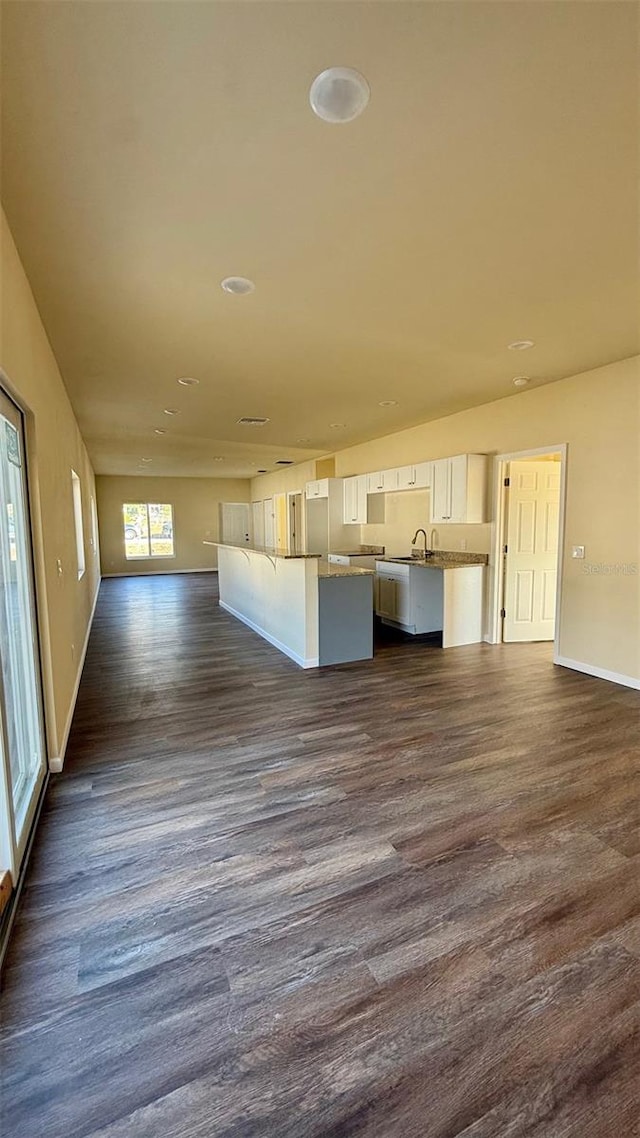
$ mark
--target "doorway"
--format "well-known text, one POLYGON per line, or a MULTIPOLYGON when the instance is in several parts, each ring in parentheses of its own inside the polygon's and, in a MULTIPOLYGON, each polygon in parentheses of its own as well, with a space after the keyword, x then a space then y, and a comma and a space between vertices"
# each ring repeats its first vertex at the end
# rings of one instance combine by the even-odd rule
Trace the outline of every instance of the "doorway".
POLYGON ((496 528, 493 564, 494 574, 492 599, 493 608, 489 639, 494 643, 546 641, 554 642, 554 659, 558 654, 560 603, 560 572, 562 556, 566 453, 566 445, 498 456, 496 463, 496 528))
POLYGON ((4 392, 0 391, 0 761, 0 872, 10 872, 14 887, 17 881, 46 772, 46 754, 33 562, 31 540, 23 413, 4 392))

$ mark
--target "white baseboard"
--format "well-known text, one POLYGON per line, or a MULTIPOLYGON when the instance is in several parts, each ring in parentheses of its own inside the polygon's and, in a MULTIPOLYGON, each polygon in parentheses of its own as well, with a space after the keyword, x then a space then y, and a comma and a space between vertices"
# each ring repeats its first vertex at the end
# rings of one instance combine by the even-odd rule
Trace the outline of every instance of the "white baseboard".
POLYGON ((306 669, 319 667, 319 658, 305 658, 296 653, 286 645, 274 637, 244 615, 223 601, 219 601, 220 607, 242 622, 301 667, 306 669))
POLYGON ((48 767, 51 773, 61 773, 63 768, 65 755, 74 714, 91 631, 100 589, 100 582, 95 595, 83 645, 79 661, 79 665, 69 710, 62 739, 59 746, 59 755, 49 757, 48 767))
POLYGON ((635 689, 640 690, 640 678, 633 677, 618 673, 579 661, 560 656, 555 656, 553 662, 557 665, 581 672, 594 677, 612 682, 617 684, 635 689))
POLYGON ((206 573, 217 573, 219 569, 215 568, 207 567, 208 568, 188 569, 154 570, 138 572, 129 572, 103 573, 101 578, 111 578, 134 577, 183 574, 206 573))

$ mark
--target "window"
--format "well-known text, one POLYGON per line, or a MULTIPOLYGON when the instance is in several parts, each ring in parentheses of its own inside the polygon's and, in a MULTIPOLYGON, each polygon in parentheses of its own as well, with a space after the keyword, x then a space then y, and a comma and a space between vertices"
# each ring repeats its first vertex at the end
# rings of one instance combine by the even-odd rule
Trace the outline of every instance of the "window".
POLYGON ((84 575, 85 569, 84 532, 83 528, 82 505, 82 498, 80 478, 73 469, 71 473, 74 517, 75 527, 77 562, 77 568, 78 580, 84 575))
POLYGON ((125 551, 126 559, 137 559, 153 557, 174 557, 173 522, 173 513, 171 504, 147 503, 123 503, 123 520, 125 551))

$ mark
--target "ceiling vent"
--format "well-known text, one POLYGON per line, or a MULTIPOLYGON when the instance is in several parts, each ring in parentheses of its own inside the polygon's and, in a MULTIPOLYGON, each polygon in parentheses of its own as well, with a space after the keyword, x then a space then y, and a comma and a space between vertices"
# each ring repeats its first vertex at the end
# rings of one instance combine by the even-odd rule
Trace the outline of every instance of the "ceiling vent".
POLYGON ((277 460, 275 464, 276 465, 277 465, 287 466, 295 464, 293 460, 277 460))
POLYGON ((266 417, 254 417, 246 416, 241 418, 237 421, 239 425, 255 426, 262 426, 271 421, 266 417))

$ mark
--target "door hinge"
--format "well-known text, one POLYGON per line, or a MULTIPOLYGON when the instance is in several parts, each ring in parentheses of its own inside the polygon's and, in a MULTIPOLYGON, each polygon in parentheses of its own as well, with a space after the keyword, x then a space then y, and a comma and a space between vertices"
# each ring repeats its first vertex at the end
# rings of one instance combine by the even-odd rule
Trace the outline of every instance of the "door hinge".
POLYGON ((507 476, 504 480, 504 485, 505 487, 509 487, 510 485, 510 478, 508 477, 507 476))
POLYGON ((503 607, 500 611, 500 615, 502 619, 506 618, 506 611, 503 607))
POLYGON ((508 546, 506 543, 503 548, 503 552, 506 554, 508 551, 508 546))

